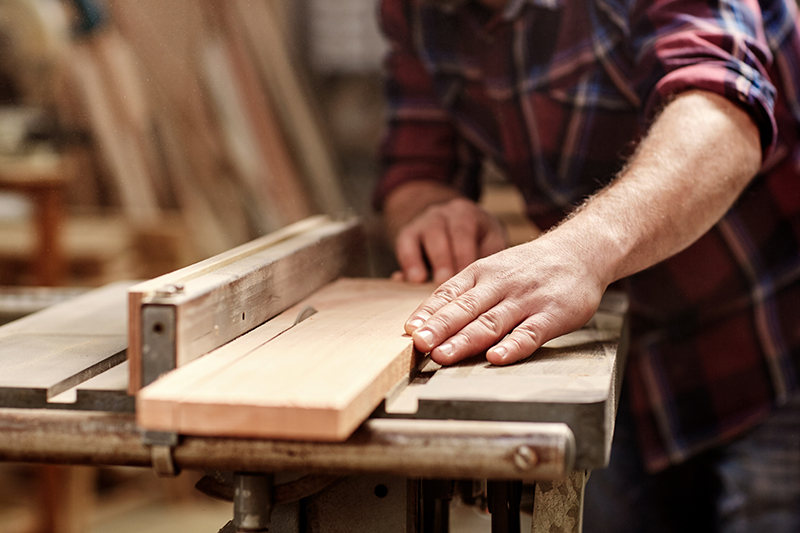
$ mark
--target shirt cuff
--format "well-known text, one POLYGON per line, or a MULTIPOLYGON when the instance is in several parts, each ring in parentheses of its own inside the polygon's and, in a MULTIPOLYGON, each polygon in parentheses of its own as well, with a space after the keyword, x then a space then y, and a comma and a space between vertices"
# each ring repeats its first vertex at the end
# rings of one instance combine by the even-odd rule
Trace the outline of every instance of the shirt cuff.
POLYGON ((766 160, 774 147, 777 136, 777 126, 774 115, 775 88, 772 83, 754 69, 745 64, 737 64, 735 69, 728 66, 710 66, 706 63, 687 66, 670 72, 663 76, 656 85, 645 108, 645 118, 649 120, 660 110, 669 97, 690 90, 704 90, 721 95, 743 108, 751 117, 759 129, 762 153, 762 161, 766 160))

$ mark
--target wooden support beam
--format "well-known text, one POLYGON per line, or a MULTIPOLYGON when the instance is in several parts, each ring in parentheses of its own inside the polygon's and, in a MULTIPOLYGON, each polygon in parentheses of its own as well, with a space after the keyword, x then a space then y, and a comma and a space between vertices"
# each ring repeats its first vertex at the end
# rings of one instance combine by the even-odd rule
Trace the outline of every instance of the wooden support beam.
POLYGON ((363 422, 394 386, 407 379, 420 359, 411 338, 403 332, 402 322, 432 292, 432 285, 410 285, 388 280, 364 279, 340 279, 255 330, 185 367, 172 372, 139 392, 137 396, 137 424, 146 429, 196 435, 252 437, 332 441, 345 439, 363 422), (318 312, 294 326, 295 317, 308 305, 318 312))
POLYGON ((357 220, 334 221, 323 215, 304 220, 212 258, 132 287, 129 296, 129 331, 130 389, 133 393, 165 372, 201 356, 269 320, 325 284, 357 268, 358 259, 363 258, 361 232, 357 220))

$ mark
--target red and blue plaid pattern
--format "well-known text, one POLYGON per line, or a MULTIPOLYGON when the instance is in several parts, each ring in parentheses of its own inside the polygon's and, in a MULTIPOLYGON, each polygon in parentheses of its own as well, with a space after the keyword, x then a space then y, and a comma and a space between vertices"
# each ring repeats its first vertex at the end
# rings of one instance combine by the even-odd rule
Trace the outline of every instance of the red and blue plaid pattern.
POLYGON ((634 340, 627 376, 645 458, 655 470, 739 434, 798 392, 800 376, 800 142, 800 38, 793 0, 515 0, 499 15, 472 1, 446 3, 421 0, 381 0, 381 22, 391 46, 387 61, 388 129, 382 148, 384 172, 375 194, 376 207, 394 187, 411 180, 439 180, 455 185, 472 198, 479 196, 482 159, 490 157, 523 192, 530 216, 542 227, 549 227, 618 173, 655 114, 674 93, 698 88, 724 95, 747 111, 761 130, 764 168, 721 222, 685 252, 628 279, 634 340))

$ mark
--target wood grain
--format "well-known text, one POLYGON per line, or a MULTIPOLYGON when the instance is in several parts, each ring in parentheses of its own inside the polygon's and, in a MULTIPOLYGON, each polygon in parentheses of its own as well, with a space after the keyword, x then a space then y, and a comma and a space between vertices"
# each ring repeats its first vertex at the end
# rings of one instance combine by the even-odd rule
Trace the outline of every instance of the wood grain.
POLYGON ((127 319, 124 302, 130 282, 120 282, 88 293, 75 299, 51 307, 8 324, 0 328, 0 403, 4 403, 21 389, 43 391, 48 399, 99 374, 111 367, 124 361, 127 319))
POLYGON ((333 221, 324 216, 307 219, 202 262, 133 287, 130 292, 129 359, 131 363, 131 393, 142 387, 143 306, 151 303, 175 308, 175 339, 174 362, 170 368, 186 363, 216 348, 263 323, 296 303, 327 283, 346 273, 360 253, 360 227, 356 219, 333 221), (158 297, 158 291, 169 285, 180 285, 183 290, 172 298, 158 297))
POLYGON ((621 294, 609 291, 604 297, 599 310, 583 328, 549 341, 528 358, 510 366, 492 366, 480 355, 443 369, 430 360, 409 385, 387 400, 384 411, 375 416, 398 416, 422 419, 463 419, 566 423, 574 434, 576 443, 576 468, 598 468, 608 464, 617 403, 626 354, 624 320, 628 300, 621 294))
POLYGON ((339 279, 263 326, 196 361, 167 375, 139 392, 137 396, 137 423, 145 429, 179 432, 185 434, 319 440, 343 440, 365 419, 400 380, 406 379, 419 359, 410 339, 402 330, 403 321, 432 290, 432 286, 412 286, 385 280, 339 279), (297 314, 305 305, 311 305, 319 312, 291 328, 297 314))

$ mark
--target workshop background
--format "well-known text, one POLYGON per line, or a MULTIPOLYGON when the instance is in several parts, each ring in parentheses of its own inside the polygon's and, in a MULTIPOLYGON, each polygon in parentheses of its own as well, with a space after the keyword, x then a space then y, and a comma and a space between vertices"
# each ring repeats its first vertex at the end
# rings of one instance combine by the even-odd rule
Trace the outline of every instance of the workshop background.
MULTIPOLYGON (((376 26, 376 0, 0 0, 0 323, 115 280, 151 278, 218 253, 315 213, 362 215, 369 236, 371 274, 384 277, 394 268, 390 251, 382 240, 379 219, 370 210, 369 196, 378 172, 376 154, 382 127, 381 59, 386 46, 376 26)), ((192 488, 199 475, 190 472, 166 481, 143 469, 35 466, 0 464, 0 533, 216 531, 231 517, 231 504, 210 499, 192 488)), ((491 166, 487 165, 488 192, 482 201, 506 223, 512 243, 529 240, 536 232, 524 219, 520 200, 491 166)), ((469 531, 458 513, 453 515, 453 531, 469 531)), ((480 530, 489 531, 487 515, 476 519, 480 530)))

